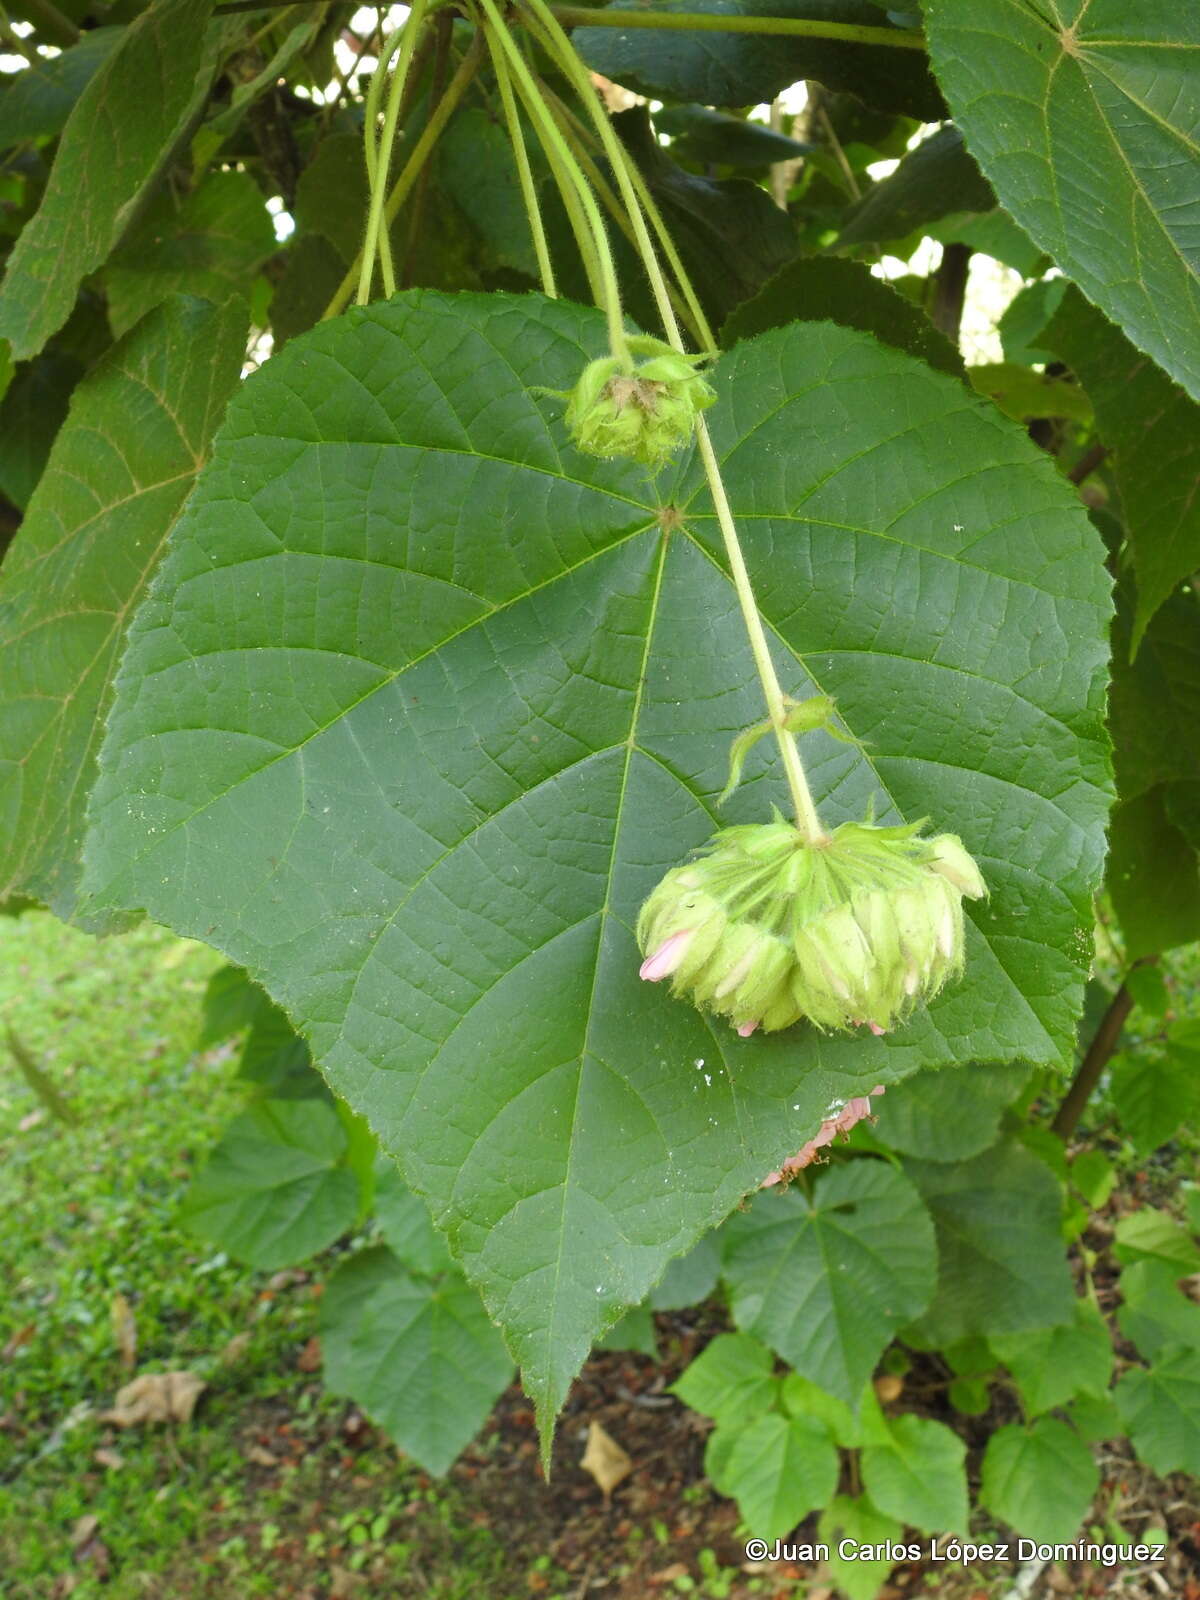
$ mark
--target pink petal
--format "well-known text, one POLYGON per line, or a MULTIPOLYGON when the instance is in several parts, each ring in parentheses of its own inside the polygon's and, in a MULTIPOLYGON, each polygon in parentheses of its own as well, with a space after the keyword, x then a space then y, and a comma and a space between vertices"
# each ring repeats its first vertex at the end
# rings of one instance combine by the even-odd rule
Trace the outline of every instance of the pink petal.
POLYGON ((759 1024, 758 1020, 741 1023, 736 1030, 740 1037, 746 1038, 750 1037, 757 1028, 759 1024))
POLYGON ((869 1021, 866 1024, 875 1037, 881 1037, 885 1035, 886 1030, 873 1022, 869 1021))
POLYGON ((639 974, 642 979, 653 982, 658 981, 674 972, 682 960, 694 930, 688 929, 679 931, 669 937, 649 956, 641 964, 639 974))

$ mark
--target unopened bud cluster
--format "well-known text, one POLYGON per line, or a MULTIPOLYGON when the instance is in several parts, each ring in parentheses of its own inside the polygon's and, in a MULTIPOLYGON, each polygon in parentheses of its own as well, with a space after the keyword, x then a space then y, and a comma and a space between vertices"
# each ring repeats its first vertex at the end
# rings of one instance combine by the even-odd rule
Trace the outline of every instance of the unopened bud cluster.
POLYGON ((744 1037, 758 1028, 773 1032, 806 1018, 825 1031, 867 1025, 876 1033, 890 1031, 915 1004, 929 1000, 962 969, 964 938, 962 896, 981 897, 987 891, 976 863, 955 835, 919 836, 922 824, 894 827, 848 823, 814 844, 781 819, 771 823, 733 827, 719 832, 696 860, 669 871, 643 905, 637 927, 645 980, 671 979, 673 992, 730 1020, 744 1037))
POLYGON ((698 413, 713 403, 716 393, 694 367, 703 357, 685 355, 659 340, 637 335, 629 340, 631 351, 651 353, 631 371, 613 356, 597 359, 586 367, 568 401, 565 420, 575 444, 585 453, 604 458, 628 456, 651 468, 660 468, 673 453, 692 440, 698 413))

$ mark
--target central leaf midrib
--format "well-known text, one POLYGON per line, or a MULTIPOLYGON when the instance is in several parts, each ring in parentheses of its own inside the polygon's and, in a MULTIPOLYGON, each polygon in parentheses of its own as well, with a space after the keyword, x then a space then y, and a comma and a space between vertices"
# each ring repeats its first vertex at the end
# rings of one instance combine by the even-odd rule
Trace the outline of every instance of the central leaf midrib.
POLYGON ((561 1188, 562 1200, 553 1275, 550 1315, 543 1333, 543 1342, 551 1356, 544 1364, 544 1377, 541 1385, 543 1400, 548 1408, 556 1408, 551 1385, 555 1382, 553 1353, 557 1345, 555 1334, 559 1314, 561 1273, 564 1255, 567 1204, 571 1189, 571 1170, 575 1155, 579 1101, 588 1059, 606 924, 611 912, 611 896, 629 777, 656 624, 670 536, 662 532, 649 605, 645 640, 625 744, 625 757, 613 826, 612 844, 605 883, 605 896, 597 917, 596 956, 586 1010, 586 1018, 573 1100, 570 1112, 570 1129, 561 1188))

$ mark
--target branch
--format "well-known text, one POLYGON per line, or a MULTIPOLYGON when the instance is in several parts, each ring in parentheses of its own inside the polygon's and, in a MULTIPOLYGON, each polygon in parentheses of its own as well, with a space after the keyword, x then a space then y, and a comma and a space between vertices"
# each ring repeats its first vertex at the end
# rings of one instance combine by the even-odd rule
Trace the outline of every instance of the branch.
POLYGON ((1100 466, 1107 457, 1109 448, 1101 443, 1095 443, 1085 452, 1067 474, 1069 481, 1077 486, 1082 484, 1088 476, 1100 466))
MULTIPOLYGON (((1123 1029, 1134 1004, 1133 997, 1124 980, 1112 998, 1100 1022, 1076 1073, 1075 1077, 1051 1124, 1051 1130, 1066 1142, 1074 1132, 1090 1097, 1097 1085, 1104 1069, 1115 1052, 1123 1029)), ((1155 963, 1159 959, 1156 955, 1142 958, 1134 962, 1130 970, 1155 963)))
POLYGON ((699 32, 725 32, 828 39, 848 43, 891 46, 899 48, 924 51, 925 45, 923 35, 913 30, 782 17, 608 9, 595 10, 567 5, 554 5, 549 8, 563 27, 604 27, 699 32))
POLYGON ((958 346, 972 247, 959 243, 951 243, 944 246, 942 257, 935 274, 935 290, 931 321, 954 345, 958 346))

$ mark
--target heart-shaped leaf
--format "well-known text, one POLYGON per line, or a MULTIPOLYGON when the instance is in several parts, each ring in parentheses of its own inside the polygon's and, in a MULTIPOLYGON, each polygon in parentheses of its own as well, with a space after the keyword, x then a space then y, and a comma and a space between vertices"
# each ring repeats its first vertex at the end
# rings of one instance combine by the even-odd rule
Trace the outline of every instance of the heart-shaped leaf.
POLYGON ((1043 1416, 1027 1427, 1013 1425, 1000 1428, 989 1439, 982 1464, 981 1505, 1022 1535, 1046 1542, 1069 1539, 1078 1529, 1099 1484, 1099 1470, 1086 1444, 1065 1422, 1043 1416))
POLYGON ((926 22, 931 61, 968 147, 1011 215, 1105 313, 1194 396, 1200 398, 1200 193, 1195 178, 1200 105, 1194 86, 1200 47, 1200 8, 1173 0, 1012 0, 926 0, 926 22))
POLYGON ((915 1319, 926 1309, 937 1280, 937 1260, 932 1222, 913 1185, 892 1167, 878 1161, 856 1161, 821 1177, 812 1200, 798 1190, 760 1196, 732 1234, 725 1267, 736 1325, 764 1340, 796 1370, 847 1403, 856 1404, 873 1367, 899 1324, 915 1319))
MULTIPOLYGON (((258 977, 301 1027, 330 1082, 371 1124, 430 1208, 506 1335, 547 1422, 595 1338, 840 1102, 925 1064, 1067 1056, 1081 999, 1108 790, 1101 727, 1107 582, 1095 531, 1051 465, 1018 430, 954 382, 861 334, 823 324, 792 325, 740 345, 717 363, 712 430, 786 686, 797 695, 828 691, 868 753, 816 733, 805 738, 814 790, 827 818, 925 816, 962 835, 990 882, 991 901, 971 908, 966 979, 890 1039, 823 1038, 808 1028, 745 1041, 637 978, 636 909, 659 876, 713 831, 731 734, 761 717, 760 694, 702 471, 691 457, 655 482, 632 463, 584 459, 566 440, 558 404, 533 388, 566 389, 605 344, 601 316, 558 301, 416 292, 331 322, 298 339, 245 383, 128 650, 94 813, 90 884, 102 903, 137 907, 215 944, 258 977)), ((760 744, 726 818, 763 818, 785 796, 776 759, 760 744)))

